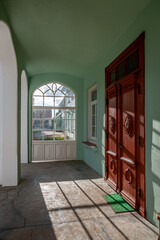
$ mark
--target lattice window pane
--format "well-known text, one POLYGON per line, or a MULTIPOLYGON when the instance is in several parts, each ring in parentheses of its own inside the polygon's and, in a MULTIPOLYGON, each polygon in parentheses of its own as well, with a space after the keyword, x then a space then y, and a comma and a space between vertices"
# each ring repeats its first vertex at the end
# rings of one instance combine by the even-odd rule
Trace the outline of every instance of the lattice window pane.
POLYGON ((43 97, 33 97, 33 106, 43 106, 43 97))

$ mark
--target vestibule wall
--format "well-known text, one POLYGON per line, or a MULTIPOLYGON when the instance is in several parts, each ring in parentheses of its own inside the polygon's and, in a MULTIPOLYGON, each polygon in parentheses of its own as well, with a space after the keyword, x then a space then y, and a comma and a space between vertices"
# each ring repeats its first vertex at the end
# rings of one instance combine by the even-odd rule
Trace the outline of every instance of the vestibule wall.
POLYGON ((83 117, 84 119, 83 112, 83 101, 84 103, 83 94, 83 90, 84 86, 83 83, 83 79, 68 75, 64 74, 57 74, 52 73, 48 74, 43 74, 30 78, 29 83, 29 108, 28 112, 29 112, 28 118, 29 124, 29 162, 31 162, 32 158, 32 151, 31 147, 32 143, 32 95, 33 91, 42 85, 53 82, 59 83, 63 85, 63 84, 67 87, 74 91, 76 95, 76 123, 76 159, 78 160, 82 160, 83 158, 83 148, 82 144, 83 138, 83 117))
POLYGON ((159 175, 160 167, 160 111, 158 105, 160 101, 160 93, 159 95, 160 83, 159 79, 160 73, 159 65, 160 61, 159 45, 160 41, 160 33, 159 28, 160 16, 159 12, 160 6, 160 1, 156 0, 155 1, 151 1, 135 21, 114 45, 110 46, 110 52, 104 52, 104 55, 101 61, 99 62, 89 71, 84 80, 84 104, 85 108, 84 123, 84 132, 85 140, 87 140, 88 124, 87 114, 89 109, 87 108, 88 102, 88 89, 97 82, 97 117, 98 115, 97 124, 97 145, 98 149, 96 153, 90 148, 84 146, 84 160, 99 173, 104 176, 105 144, 105 72, 105 67, 107 66, 125 49, 139 36, 141 32, 145 31, 145 137, 146 149, 145 156, 146 202, 147 219, 158 226, 155 213, 160 212, 160 179, 159 175))

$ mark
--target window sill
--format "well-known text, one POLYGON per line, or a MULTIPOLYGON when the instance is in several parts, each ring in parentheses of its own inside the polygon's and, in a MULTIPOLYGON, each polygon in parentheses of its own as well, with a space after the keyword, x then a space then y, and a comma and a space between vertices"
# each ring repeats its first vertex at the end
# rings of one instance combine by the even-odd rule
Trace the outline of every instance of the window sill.
POLYGON ((94 151, 95 152, 99 151, 98 150, 97 145, 87 141, 88 142, 82 142, 86 147, 94 151))

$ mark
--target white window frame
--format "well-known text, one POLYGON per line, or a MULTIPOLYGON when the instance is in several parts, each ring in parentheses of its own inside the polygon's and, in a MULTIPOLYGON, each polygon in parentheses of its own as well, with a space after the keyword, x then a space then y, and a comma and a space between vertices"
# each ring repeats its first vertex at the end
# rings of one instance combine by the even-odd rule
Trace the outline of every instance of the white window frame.
MULTIPOLYGON (((35 109, 44 110, 48 109, 47 110, 51 109, 52 110, 75 110, 75 118, 73 119, 69 119, 72 120, 73 120, 75 125, 75 129, 73 130, 72 131, 74 131, 74 139, 66 140, 58 140, 54 139, 49 141, 49 143, 54 142, 74 142, 76 141, 76 99, 76 95, 72 89, 67 86, 60 84, 56 82, 51 82, 42 85, 35 89, 33 93, 32 94, 32 143, 38 142, 41 143, 47 143, 47 142, 44 138, 44 136, 42 137, 43 139, 41 140, 34 140, 33 137, 33 131, 34 133, 35 129, 33 129, 33 121, 36 120, 42 120, 43 124, 43 125, 42 129, 38 129, 36 130, 40 130, 44 131, 44 120, 53 120, 54 119, 51 118, 44 118, 44 116, 41 118, 33 118, 33 110, 35 109), (75 100, 75 106, 72 107, 68 106, 61 107, 57 106, 51 106, 53 107, 48 106, 44 106, 44 102, 45 94, 49 89, 43 92, 40 90, 42 92, 43 104, 42 106, 34 106, 33 103, 33 99, 34 97, 38 97, 41 95, 36 95, 35 93, 37 89, 38 91, 41 87, 49 85, 50 84, 54 84, 66 87, 66 88, 73 93, 73 97, 69 97, 70 98, 74 98, 75 100)), ((55 123, 54 124, 53 132, 55 133, 56 132, 55 123)), ((65 118, 64 121, 69 124, 69 120, 65 118)), ((68 130, 65 125, 64 131, 68 131, 68 130)), ((64 99, 67 98, 68 98, 68 96, 64 95, 64 99)), ((59 87, 58 87, 56 91, 60 90, 59 89, 59 87)), ((55 95, 51 98, 55 98, 56 97, 55 95)), ((61 96, 56 96, 59 97, 61 96)), ((50 130, 45 130, 48 131, 50 130)), ((72 124, 72 121, 71 122, 72 124)), ((71 130, 70 131, 71 132, 71 130)))
POLYGON ((97 90, 97 86, 96 84, 92 86, 88 91, 88 141, 94 144, 96 144, 97 136, 97 99, 93 101, 91 101, 92 93, 93 91, 97 90), (96 114, 95 125, 95 129, 96 137, 92 136, 92 106, 95 105, 96 107, 95 116, 96 114))

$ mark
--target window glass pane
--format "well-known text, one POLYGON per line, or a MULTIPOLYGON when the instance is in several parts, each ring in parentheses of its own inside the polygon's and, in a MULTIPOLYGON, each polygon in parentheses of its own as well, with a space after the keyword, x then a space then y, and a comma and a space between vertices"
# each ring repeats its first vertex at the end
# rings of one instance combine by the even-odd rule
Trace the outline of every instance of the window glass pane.
POLYGON ((65 110, 61 109, 55 109, 55 116, 56 118, 62 120, 60 119, 65 119, 65 110))
POLYGON ((43 135, 42 131, 38 130, 40 131, 37 130, 35 131, 33 131, 33 140, 43 140, 43 135))
POLYGON ((67 87, 63 86, 62 86, 58 89, 61 90, 65 95, 69 90, 67 87))
POLYGON ((65 100, 65 106, 68 107, 75 107, 75 98, 70 97, 72 98, 68 97, 66 97, 65 100))
POLYGON ((57 88, 58 90, 61 86, 61 85, 57 83, 57 88))
POLYGON ((75 97, 74 93, 70 90, 70 91, 66 93, 66 96, 75 97))
POLYGON ((96 116, 94 114, 92 117, 92 125, 96 126, 95 125, 95 120, 96 116))
POLYGON ((110 74, 111 74, 110 77, 110 79, 111 83, 109 84, 114 84, 116 81, 116 69, 115 69, 113 70, 112 70, 110 74))
POLYGON ((42 86, 39 88, 43 93, 47 91, 49 89, 47 85, 43 85, 45 86, 42 86))
POLYGON ((46 85, 51 89, 52 89, 52 85, 54 84, 51 83, 46 85))
POLYGON ((43 94, 38 88, 34 93, 33 95, 43 96, 43 94))
POLYGON ((56 130, 60 130, 65 129, 65 120, 55 120, 55 128, 56 130))
POLYGON ((33 97, 33 106, 43 106, 43 97, 33 97))
POLYGON ((69 130, 75 130, 75 120, 66 120, 66 128, 64 129, 69 130))
POLYGON ((65 139, 63 140, 75 140, 75 131, 65 131, 65 139))
POLYGON ((94 90, 91 94, 91 101, 95 101, 97 98, 97 90, 94 90))
POLYGON ((52 87, 54 92, 57 90, 57 85, 54 83, 52 87))
POLYGON ((54 120, 44 120, 44 128, 45 130, 54 129, 54 120))
POLYGON ((55 94, 55 96, 64 96, 64 92, 63 94, 62 92, 58 90, 55 94))
POLYGON ((33 118, 43 118, 43 109, 33 109, 32 113, 33 111, 33 118))
POLYGON ((118 79, 119 79, 123 78, 126 74, 126 70, 125 65, 126 65, 125 61, 121 63, 118 67, 118 79))
POLYGON ((54 96, 53 92, 50 90, 47 91, 47 93, 46 91, 44 95, 47 96, 54 96))
POLYGON ((52 131, 46 131, 45 129, 44 134, 44 140, 53 140, 54 138, 54 132, 52 131))
POLYGON ((66 111, 66 119, 75 119, 75 110, 73 109, 74 110, 70 109, 72 110, 68 109, 66 111))
POLYGON ((44 106, 53 107, 54 105, 54 98, 52 97, 44 97, 44 106))
POLYGON ((41 120, 33 120, 33 129, 42 129, 43 127, 43 121, 41 120))
POLYGON ((44 118, 54 118, 54 109, 44 109, 44 118))
POLYGON ((92 106, 92 114, 95 114, 96 112, 96 105, 94 103, 92 106))
POLYGON ((64 130, 59 130, 61 131, 55 131, 54 136, 55 140, 65 140, 66 136, 64 130))
POLYGON ((92 126, 92 137, 96 137, 95 132, 95 126, 92 126))
POLYGON ((129 73, 133 71, 137 68, 138 68, 139 62, 139 57, 138 50, 136 51, 132 54, 129 56, 128 61, 128 69, 129 73))
POLYGON ((55 97, 55 106, 58 107, 64 107, 64 97, 55 97))

